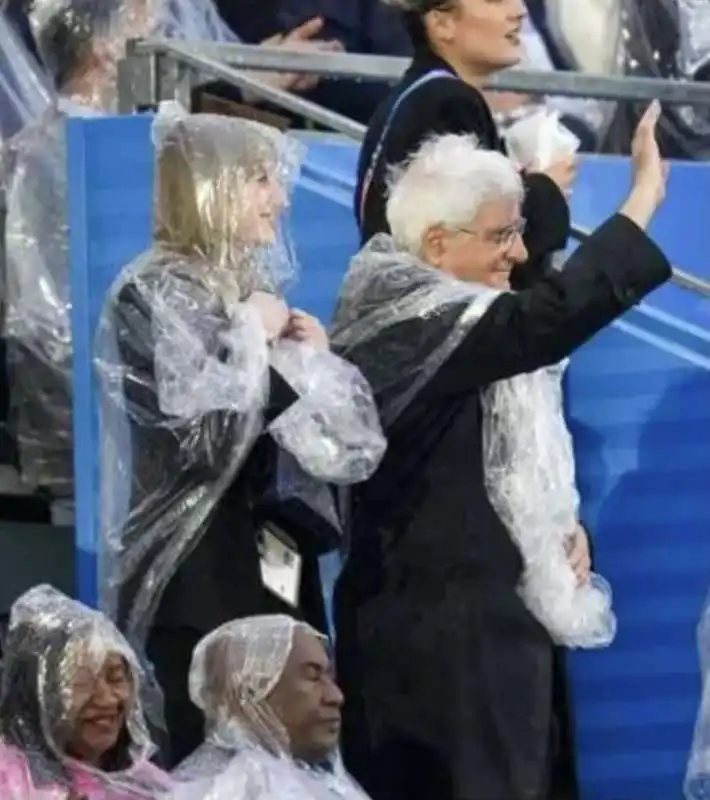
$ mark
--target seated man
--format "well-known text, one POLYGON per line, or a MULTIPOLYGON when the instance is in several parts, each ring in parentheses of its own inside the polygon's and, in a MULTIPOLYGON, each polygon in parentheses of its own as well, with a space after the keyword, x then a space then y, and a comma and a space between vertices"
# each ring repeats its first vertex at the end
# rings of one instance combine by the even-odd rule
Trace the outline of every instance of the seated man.
POLYGON ((209 797, 219 800, 248 797, 252 800, 281 800, 286 797, 306 800, 331 797, 366 800, 366 795, 345 772, 337 755, 343 695, 334 681, 331 664, 326 654, 324 638, 312 628, 285 615, 263 615, 228 622, 204 638, 195 649, 189 679, 191 699, 205 713, 206 737, 204 744, 174 771, 176 800, 209 797))

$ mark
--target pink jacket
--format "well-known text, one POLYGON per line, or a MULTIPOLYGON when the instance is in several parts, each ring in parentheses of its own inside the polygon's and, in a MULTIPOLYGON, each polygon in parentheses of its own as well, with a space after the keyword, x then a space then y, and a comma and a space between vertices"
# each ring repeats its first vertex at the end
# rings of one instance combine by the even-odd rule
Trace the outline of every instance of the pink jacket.
MULTIPOLYGON (((22 752, 11 746, 0 744, 0 799, 5 800, 67 800, 70 796, 66 788, 48 786, 37 789, 33 787, 26 758, 22 752)), ((155 785, 155 795, 138 794, 104 785, 89 772, 78 769, 73 770, 73 791, 77 798, 92 800, 143 800, 147 797, 153 797, 170 788, 170 780, 167 774, 148 762, 138 764, 125 774, 133 774, 155 785)))

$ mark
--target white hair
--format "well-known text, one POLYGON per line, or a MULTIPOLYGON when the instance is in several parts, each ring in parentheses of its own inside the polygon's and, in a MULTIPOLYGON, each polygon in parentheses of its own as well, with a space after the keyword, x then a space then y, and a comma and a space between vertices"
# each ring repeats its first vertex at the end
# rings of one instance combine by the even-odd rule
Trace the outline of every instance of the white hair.
POLYGON ((398 245, 413 253, 419 253, 425 233, 433 227, 459 228, 469 225, 484 203, 510 199, 522 204, 524 192, 521 176, 514 164, 502 153, 479 148, 477 138, 471 135, 445 134, 430 138, 403 164, 394 168, 390 176, 386 215, 393 238, 398 245))

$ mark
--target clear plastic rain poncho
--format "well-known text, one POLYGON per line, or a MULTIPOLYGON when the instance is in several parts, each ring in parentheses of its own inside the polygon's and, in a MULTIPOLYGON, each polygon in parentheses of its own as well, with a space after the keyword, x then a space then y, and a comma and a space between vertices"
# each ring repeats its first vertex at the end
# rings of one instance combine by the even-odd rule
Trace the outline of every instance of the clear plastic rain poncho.
POLYGON ((115 60, 100 42, 105 34, 108 16, 97 16, 87 2, 36 0, 29 14, 40 52, 55 79, 60 95, 55 95, 51 107, 4 145, 3 176, 6 207, 5 232, 5 308, 4 331, 7 343, 10 384, 11 424, 17 439, 21 475, 27 486, 48 488, 56 498, 73 498, 72 339, 67 210, 66 118, 70 116, 92 116, 105 104, 110 107, 115 97, 115 60))
POLYGON ((10 392, 11 423, 17 438, 21 474, 26 485, 48 487, 56 497, 73 496, 72 366, 72 341, 68 243, 65 118, 60 111, 50 111, 39 121, 29 126, 11 141, 6 150, 5 300, 4 334, 7 340, 10 392))
POLYGON ((197 42, 201 41, 227 43, 240 41, 229 26, 224 22, 212 0, 149 0, 150 8, 150 19, 147 35, 197 42))
POLYGON ((269 698, 281 679, 293 646, 295 632, 299 629, 323 641, 324 637, 309 626, 282 614, 246 618, 225 624, 204 638, 195 649, 189 676, 191 701, 205 713, 207 739, 172 775, 178 785, 172 800, 335 800, 367 800, 365 793, 344 770, 338 755, 334 753, 330 763, 319 766, 309 766, 292 758, 287 730, 270 705, 269 698))
POLYGON ((54 102, 55 95, 51 81, 26 47, 12 25, 8 21, 4 14, 0 13, 0 141, 6 141, 44 113, 54 102))
POLYGON ((238 38, 224 21, 212 0, 106 0, 106 10, 110 11, 113 38, 120 40, 121 49, 125 49, 125 40, 133 38, 163 38, 199 42, 217 42, 222 43, 237 42, 238 38))
POLYGON ((29 789, 48 791, 42 797, 65 797, 67 790, 74 789, 81 796, 98 796, 118 800, 152 798, 170 785, 167 776, 148 762, 154 750, 147 727, 140 696, 144 685, 144 675, 133 651, 125 639, 104 615, 69 598, 49 585, 40 585, 26 592, 13 605, 3 657, 0 690, 0 791, 4 800, 24 800, 36 796, 29 789), (110 678, 119 711, 124 717, 122 730, 115 745, 105 754, 102 769, 68 755, 83 715, 94 713, 92 698, 94 684, 109 659, 117 660, 121 675, 110 678))
MULTIPOLYGON (((638 77, 707 81, 710 77, 710 5, 704 0, 620 0, 621 30, 617 50, 618 70, 622 74, 638 77)), ((659 141, 664 156, 671 158, 690 158, 696 160, 706 160, 710 155, 710 106, 688 106, 666 105, 659 123, 659 141)), ((610 125, 604 149, 614 152, 627 153, 633 131, 647 103, 619 103, 610 125)))
POLYGON ((684 783, 684 800, 708 800, 710 796, 710 596, 705 602, 697 630, 697 639, 702 687, 700 702, 695 727, 694 735, 684 783))
POLYGON ((209 115, 188 115, 174 107, 165 107, 154 123, 157 157, 155 245, 122 271, 106 299, 98 330, 95 361, 102 388, 101 540, 104 548, 103 604, 138 641, 145 638, 163 591, 176 569, 204 534, 217 504, 234 480, 254 443, 265 429, 263 414, 270 390, 270 368, 276 370, 296 392, 299 398, 267 428, 282 450, 293 456, 300 470, 316 480, 343 485, 367 479, 379 464, 385 445, 370 388, 357 369, 330 353, 284 337, 271 341, 257 300, 278 292, 294 275, 294 258, 286 236, 279 230, 280 216, 298 172, 302 147, 297 141, 259 123, 209 115))
MULTIPOLYGON (((609 587, 601 577, 594 575, 589 585, 579 586, 566 556, 567 539, 577 527, 579 500, 576 488, 572 443, 562 412, 561 365, 497 382, 482 391, 485 473, 489 498, 521 550, 525 564, 521 593, 527 605, 557 643, 573 647, 598 647, 610 644, 616 629, 609 587)), ((377 236, 353 259, 342 288, 332 334, 333 346, 362 369, 379 399, 385 431, 429 381, 485 313, 500 292, 481 285, 461 282, 431 267, 397 247, 390 236, 377 236)))

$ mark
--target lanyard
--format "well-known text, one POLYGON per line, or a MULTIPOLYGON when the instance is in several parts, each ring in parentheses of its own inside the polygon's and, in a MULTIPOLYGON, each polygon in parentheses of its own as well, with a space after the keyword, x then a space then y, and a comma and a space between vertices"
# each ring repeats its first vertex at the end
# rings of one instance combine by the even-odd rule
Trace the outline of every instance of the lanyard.
POLYGON ((455 75, 445 70, 433 70, 421 76, 406 88, 397 98, 390 111, 376 145, 373 151, 366 171, 363 178, 358 209, 358 223, 361 229, 363 225, 365 204, 374 173, 379 164, 384 148, 387 136, 394 120, 397 111, 403 102, 414 90, 436 78, 447 78, 456 79, 455 75))

